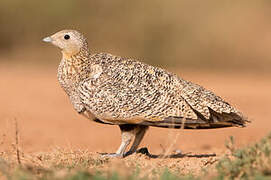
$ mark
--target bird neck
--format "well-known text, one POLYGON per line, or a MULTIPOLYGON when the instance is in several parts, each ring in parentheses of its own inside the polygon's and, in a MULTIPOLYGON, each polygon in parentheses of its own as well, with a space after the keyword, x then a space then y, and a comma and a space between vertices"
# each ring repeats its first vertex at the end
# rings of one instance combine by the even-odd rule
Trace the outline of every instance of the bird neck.
POLYGON ((88 64, 90 60, 90 51, 87 45, 88 44, 84 44, 80 49, 79 52, 71 56, 70 60, 76 62, 80 64, 78 65, 83 65, 84 63, 88 64))
POLYGON ((91 55, 88 47, 87 44, 85 44, 80 48, 79 52, 73 55, 68 56, 63 54, 63 58, 62 59, 65 65, 65 70, 67 74, 67 76, 77 76, 85 72, 83 71, 86 70, 90 63, 91 59, 90 57, 91 55))

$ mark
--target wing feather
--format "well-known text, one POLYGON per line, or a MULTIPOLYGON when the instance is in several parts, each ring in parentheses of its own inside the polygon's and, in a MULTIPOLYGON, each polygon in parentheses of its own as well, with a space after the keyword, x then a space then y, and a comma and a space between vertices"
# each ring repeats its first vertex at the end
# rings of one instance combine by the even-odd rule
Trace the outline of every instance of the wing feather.
POLYGON ((139 123, 146 120, 151 121, 160 121, 169 116, 180 116, 193 119, 197 119, 197 116, 189 105, 185 101, 179 92, 180 90, 177 83, 178 77, 159 68, 154 67, 129 59, 123 59, 106 55, 110 57, 103 58, 107 63, 100 62, 96 62, 95 66, 100 63, 103 71, 99 71, 99 78, 93 78, 93 75, 83 81, 79 87, 79 94, 82 102, 85 106, 87 110, 91 111, 97 118, 118 123, 122 122, 127 123, 139 123))
POLYGON ((173 74, 161 69, 130 59, 121 58, 107 54, 101 54, 102 58, 96 59, 94 66, 103 67, 98 69, 98 77, 94 71, 90 77, 82 81, 78 89, 80 98, 86 109, 95 115, 99 120, 116 124, 122 124, 127 123, 165 126, 169 124, 174 124, 180 126, 184 118, 187 124, 203 127, 203 124, 208 124, 213 123, 213 127, 218 126, 229 126, 232 122, 243 123, 243 119, 240 113, 221 98, 200 86, 184 80, 173 74), (174 123, 169 122, 169 119, 174 120, 174 123))

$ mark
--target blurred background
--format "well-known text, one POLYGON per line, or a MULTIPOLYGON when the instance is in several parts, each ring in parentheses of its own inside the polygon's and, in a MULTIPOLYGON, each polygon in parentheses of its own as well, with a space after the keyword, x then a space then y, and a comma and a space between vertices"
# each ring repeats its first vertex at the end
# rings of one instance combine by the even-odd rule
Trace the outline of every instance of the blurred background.
MULTIPOLYGON (((42 150, 54 145, 58 146, 70 144, 77 146, 86 147, 92 150, 115 151, 120 140, 118 128, 89 122, 75 112, 70 105, 67 97, 57 83, 56 74, 58 64, 61 58, 61 53, 57 48, 42 42, 42 38, 64 29, 77 29, 87 37, 92 52, 107 52, 117 55, 136 58, 147 63, 169 69, 185 78, 207 87, 226 99, 237 107, 254 122, 247 128, 192 132, 187 131, 181 136, 183 140, 176 144, 176 149, 180 144, 182 150, 206 150, 224 147, 224 141, 230 135, 236 136, 243 145, 258 139, 271 130, 270 112, 271 102, 270 92, 271 84, 271 1, 265 0, 226 0, 222 1, 212 0, 146 0, 129 1, 125 0, 91 0, 87 1, 63 0, 48 0, 44 1, 28 0, 0 0, 0 135, 3 134, 0 143, 8 140, 14 133, 13 120, 17 118, 22 138, 22 146, 27 150, 42 150), (216 132, 216 139, 212 138, 216 132)), ((159 151, 160 144, 167 144, 168 130, 154 128, 143 142, 154 150, 159 151), (155 134, 156 142, 152 139, 155 134)))
POLYGON ((111 1, 105 0, 77 1, 73 0, 61 1, 50 0, 44 1, 29 0, 25 1, 17 0, 1 0, 0 5, 0 56, 9 61, 15 61, 19 63, 21 57, 26 58, 23 63, 40 64, 54 64, 60 60, 56 57, 53 48, 40 42, 43 37, 63 29, 77 29, 87 36, 92 52, 109 52, 119 55, 139 58, 149 63, 168 67, 173 66, 196 68, 217 68, 221 70, 247 70, 270 71, 271 59, 270 49, 271 45, 271 3, 267 0, 244 0, 236 1, 232 0, 224 1, 209 0, 205 1, 193 0, 188 1, 182 0, 173 0, 167 1, 161 0, 135 1, 117 0, 111 1), (20 51, 20 55, 14 55, 20 51))

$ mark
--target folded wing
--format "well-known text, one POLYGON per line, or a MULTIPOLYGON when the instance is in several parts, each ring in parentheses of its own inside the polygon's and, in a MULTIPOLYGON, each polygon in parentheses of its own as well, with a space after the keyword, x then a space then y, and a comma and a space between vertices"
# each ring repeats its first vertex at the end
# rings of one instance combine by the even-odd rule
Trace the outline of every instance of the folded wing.
POLYGON ((93 75, 86 79, 80 84, 79 89, 80 98, 86 109, 92 113, 100 120, 107 123, 116 124, 140 124, 152 126, 175 128, 181 127, 188 128, 214 128, 244 125, 246 121, 239 112, 219 97, 215 95, 211 92, 193 83, 183 80, 175 75, 168 72, 160 68, 156 68, 130 59, 123 59, 105 53, 104 62, 100 61, 96 62, 95 66, 99 65, 99 76, 92 72, 93 75))

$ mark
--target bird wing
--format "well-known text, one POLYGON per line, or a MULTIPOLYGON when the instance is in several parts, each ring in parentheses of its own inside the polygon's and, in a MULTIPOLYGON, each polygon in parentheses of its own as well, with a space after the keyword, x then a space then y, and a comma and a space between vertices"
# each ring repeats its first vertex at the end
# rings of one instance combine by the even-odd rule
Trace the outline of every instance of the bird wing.
POLYGON ((178 77, 160 68, 158 68, 130 59, 125 59, 106 54, 105 57, 99 57, 98 60, 94 61, 94 66, 100 76, 96 75, 95 70, 90 70, 90 77, 81 82, 79 88, 79 92, 82 103, 85 105, 86 109, 92 112, 95 116, 101 120, 108 121, 114 123, 140 123, 144 121, 161 121, 167 117, 172 116, 178 116, 196 120, 198 118, 196 114, 184 99, 178 91, 180 91, 180 87, 178 87, 178 77), (101 68, 97 68, 98 65, 101 68))
POLYGON ((160 68, 155 67, 130 59, 126 59, 107 54, 97 54, 93 61, 95 68, 90 71, 90 76, 83 81, 79 87, 79 92, 81 100, 87 110, 94 114, 97 118, 105 122, 115 124, 131 123, 135 124, 156 125, 163 124, 165 125, 174 123, 179 125, 184 123, 189 124, 205 124, 210 122, 210 119, 214 119, 218 122, 225 121, 233 114, 239 117, 236 110, 216 95, 200 86, 184 80, 160 68))

